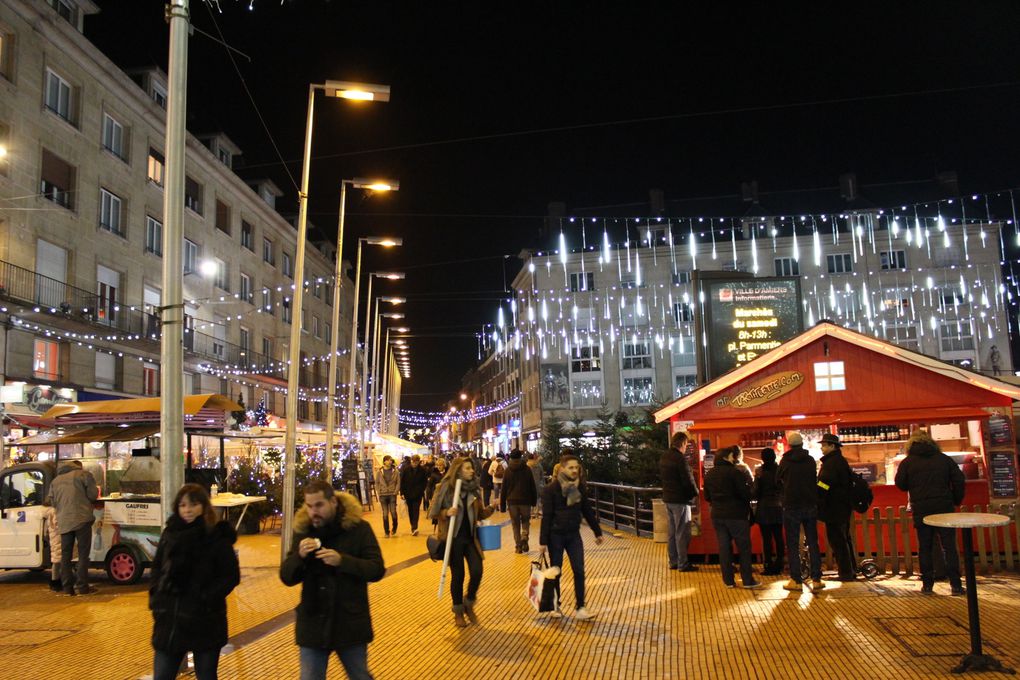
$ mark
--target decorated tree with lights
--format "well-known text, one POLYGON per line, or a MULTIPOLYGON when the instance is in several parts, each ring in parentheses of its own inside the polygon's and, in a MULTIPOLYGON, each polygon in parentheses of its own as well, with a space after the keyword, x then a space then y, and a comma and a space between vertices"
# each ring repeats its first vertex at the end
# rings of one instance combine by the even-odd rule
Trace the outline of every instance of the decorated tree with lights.
POLYGON ((255 426, 264 427, 269 426, 269 415, 266 406, 265 395, 263 395, 254 411, 250 415, 250 419, 254 424, 255 426))

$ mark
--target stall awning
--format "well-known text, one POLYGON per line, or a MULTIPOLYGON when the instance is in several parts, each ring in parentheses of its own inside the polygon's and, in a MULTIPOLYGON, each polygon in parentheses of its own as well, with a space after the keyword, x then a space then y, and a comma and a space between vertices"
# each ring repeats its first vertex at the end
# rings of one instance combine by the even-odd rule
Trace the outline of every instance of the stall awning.
MULTIPOLYGON (((110 415, 134 413, 160 413, 162 400, 158 397, 132 399, 116 399, 60 404, 51 407, 42 417, 48 419, 65 418, 72 415, 85 414, 110 415)), ((222 395, 210 394, 184 396, 183 411, 185 415, 194 415, 205 409, 224 411, 241 411, 242 407, 229 398, 222 395)))
POLYGON ((929 409, 900 409, 892 411, 860 411, 842 414, 806 414, 802 417, 733 418, 696 421, 687 430, 699 432, 745 430, 781 430, 828 426, 832 424, 851 426, 860 424, 865 425, 897 424, 902 422, 931 423, 949 422, 966 419, 979 419, 988 417, 990 413, 983 409, 972 407, 950 407, 935 410, 929 409))
POLYGON ((157 433, 160 429, 158 424, 149 424, 124 427, 116 426, 91 426, 60 431, 52 430, 23 438, 11 444, 17 446, 72 444, 95 442, 110 442, 139 440, 157 433))

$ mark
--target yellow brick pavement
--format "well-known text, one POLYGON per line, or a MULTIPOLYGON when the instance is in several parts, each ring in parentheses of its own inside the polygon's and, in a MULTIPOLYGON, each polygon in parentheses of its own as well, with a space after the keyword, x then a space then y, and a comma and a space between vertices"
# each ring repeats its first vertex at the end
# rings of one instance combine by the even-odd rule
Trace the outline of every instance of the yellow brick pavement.
MULTIPOLYGON (((461 678, 731 678, 782 679, 798 677, 852 679, 943 678, 969 646, 965 599, 949 597, 941 584, 935 597, 920 596, 917 581, 889 578, 851 584, 834 583, 819 595, 786 593, 780 579, 766 579, 766 588, 754 591, 724 589, 716 566, 685 574, 665 570, 665 548, 648 540, 619 535, 595 547, 586 528, 589 604, 599 615, 591 623, 535 616, 523 595, 529 559, 511 552, 510 527, 503 528, 503 551, 487 553, 478 609, 481 625, 454 629, 448 593, 436 598, 440 566, 429 561, 408 563, 423 553, 424 536, 408 537, 406 517, 401 516, 401 537, 380 540, 388 566, 403 565, 369 588, 377 639, 370 647, 370 665, 378 680, 424 677, 461 678)), ((97 580, 102 590, 92 597, 62 598, 49 594, 43 574, 1 572, 0 678, 135 680, 150 672, 149 619, 144 584, 120 589, 97 580)), ((231 638, 240 645, 222 658, 220 678, 243 680, 297 678, 297 651, 287 613, 295 606, 298 590, 285 588, 276 577, 280 536, 267 535, 241 537, 242 584, 228 600, 231 638)), ((1014 634, 1020 615, 1020 577, 994 574, 978 580, 986 650, 1013 667, 1020 666, 1020 642, 1014 634)), ((563 587, 566 612, 572 611, 572 576, 567 566, 563 587)), ((329 678, 346 677, 333 659, 329 678)), ((369 517, 381 536, 378 511, 369 517)), ((981 678, 1007 677, 982 673, 981 678)))

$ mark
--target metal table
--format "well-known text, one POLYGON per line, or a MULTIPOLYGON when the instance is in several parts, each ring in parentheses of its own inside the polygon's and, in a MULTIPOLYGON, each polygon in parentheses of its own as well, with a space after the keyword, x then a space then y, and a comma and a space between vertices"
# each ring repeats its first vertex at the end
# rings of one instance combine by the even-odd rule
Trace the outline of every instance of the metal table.
POLYGON ((243 506, 243 510, 239 516, 234 530, 238 530, 249 505, 253 503, 266 501, 266 497, 262 496, 246 496, 238 494, 221 493, 211 498, 212 505, 217 508, 221 508, 225 511, 229 508, 243 506))
POLYGON ((1002 515, 987 513, 946 513, 926 516, 923 520, 926 525, 937 527, 960 528, 963 539, 963 544, 967 602, 971 644, 971 652, 964 656, 959 665, 952 669, 953 674, 975 671, 993 671, 1010 674, 1016 673, 1013 669, 1004 667, 998 660, 991 656, 983 654, 976 586, 972 537, 974 528, 997 527, 1009 524, 1010 518, 1002 515))

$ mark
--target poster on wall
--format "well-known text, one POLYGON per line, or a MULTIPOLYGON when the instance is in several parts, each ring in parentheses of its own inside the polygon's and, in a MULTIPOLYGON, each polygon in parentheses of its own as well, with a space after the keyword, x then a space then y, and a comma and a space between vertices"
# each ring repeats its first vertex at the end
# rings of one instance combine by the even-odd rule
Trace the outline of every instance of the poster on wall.
POLYGON ((707 380, 711 380, 764 354, 800 334, 803 329, 799 278, 742 278, 734 276, 730 278, 706 278, 699 283, 705 298, 702 323, 708 340, 708 360, 703 363, 707 380))
POLYGON ((570 408, 568 368, 566 363, 545 364, 541 364, 541 403, 543 408, 570 408))

